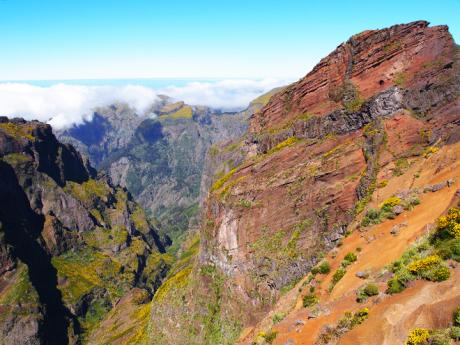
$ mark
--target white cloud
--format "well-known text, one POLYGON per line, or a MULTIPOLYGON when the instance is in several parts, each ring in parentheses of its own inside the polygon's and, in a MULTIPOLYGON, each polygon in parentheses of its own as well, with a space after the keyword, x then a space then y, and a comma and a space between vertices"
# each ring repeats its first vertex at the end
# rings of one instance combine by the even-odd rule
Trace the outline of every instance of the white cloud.
POLYGON ((275 87, 286 84, 286 80, 272 79, 262 80, 225 80, 213 82, 193 82, 181 87, 169 87, 157 90, 139 85, 113 86, 97 86, 71 85, 61 83, 46 87, 32 85, 25 83, 0 83, 0 115, 5 115, 11 117, 23 117, 28 120, 37 119, 41 121, 50 123, 56 129, 66 128, 92 118, 93 109, 99 106, 104 106, 119 102, 124 102, 135 108, 138 112, 143 113, 157 98, 157 94, 164 94, 192 105, 204 105, 229 110, 244 109, 250 101, 275 87))
POLYGON ((0 114, 12 117, 23 117, 29 120, 36 119, 49 123, 54 127, 58 129, 69 127, 73 124, 79 124, 86 120, 91 120, 94 107, 109 105, 119 101, 128 103, 138 110, 143 111, 157 99, 156 93, 152 90, 144 87, 129 85, 121 87, 103 86, 87 86, 60 84, 47 87, 41 87, 23 83, 0 83, 0 114))
POLYGON ((285 85, 293 80, 267 79, 260 80, 238 79, 230 79, 214 82, 193 82, 181 87, 169 87, 160 91, 171 97, 184 101, 189 104, 198 105, 205 105, 216 108, 221 108, 227 110, 236 110, 245 108, 252 100, 276 87, 285 85))

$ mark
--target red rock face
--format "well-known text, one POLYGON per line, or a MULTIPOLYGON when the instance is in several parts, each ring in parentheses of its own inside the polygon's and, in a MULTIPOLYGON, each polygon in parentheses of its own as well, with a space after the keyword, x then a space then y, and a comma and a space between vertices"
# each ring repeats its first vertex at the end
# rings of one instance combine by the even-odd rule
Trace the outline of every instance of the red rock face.
POLYGON ((212 261, 229 276, 228 287, 250 306, 245 312, 246 323, 252 323, 279 297, 280 290, 304 275, 316 263, 320 252, 327 251, 338 243, 355 216, 358 203, 363 201, 374 187, 379 169, 401 157, 420 154, 423 148, 439 140, 458 140, 459 102, 459 72, 457 51, 446 26, 429 27, 427 22, 421 21, 380 30, 367 31, 354 36, 321 61, 307 76, 272 97, 269 103, 251 118, 249 135, 244 148, 249 153, 246 159, 223 184, 212 192, 207 204, 207 223, 202 244, 202 262, 212 261))
POLYGON ((366 31, 354 36, 340 46, 328 56, 320 61, 311 72, 301 79, 273 97, 269 103, 257 114, 253 117, 250 126, 250 132, 255 133, 279 127, 300 115, 307 113, 318 115, 323 115, 342 107, 343 99, 337 93, 345 80, 350 80, 356 88, 361 98, 366 99, 395 85, 414 86, 424 83, 430 75, 438 75, 438 69, 452 61, 453 40, 446 26, 428 27, 428 22, 420 21, 403 25, 397 25, 387 29, 366 31))

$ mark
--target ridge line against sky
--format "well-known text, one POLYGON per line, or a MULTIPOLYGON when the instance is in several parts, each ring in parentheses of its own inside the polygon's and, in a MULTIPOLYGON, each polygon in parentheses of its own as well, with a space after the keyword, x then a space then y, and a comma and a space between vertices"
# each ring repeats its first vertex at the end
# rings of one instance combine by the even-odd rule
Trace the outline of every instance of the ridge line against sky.
POLYGON ((0 80, 27 80, 173 78, 205 79, 210 78, 301 78, 323 57, 352 35, 367 29, 376 29, 423 19, 434 25, 447 24, 457 43, 460 38, 460 0, 430 1, 388 1, 380 2, 331 0, 327 2, 291 0, 251 0, 214 1, 208 0, 184 1, 143 1, 93 0, 65 1, 1 0, 0 5, 0 46, 2 50, 0 57, 0 80))

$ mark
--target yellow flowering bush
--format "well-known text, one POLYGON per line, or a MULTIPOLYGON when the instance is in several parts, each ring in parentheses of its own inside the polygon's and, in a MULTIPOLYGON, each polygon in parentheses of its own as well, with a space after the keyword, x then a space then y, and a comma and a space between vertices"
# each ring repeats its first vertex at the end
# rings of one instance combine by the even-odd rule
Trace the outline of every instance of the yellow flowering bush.
POLYGON ((450 208, 446 216, 442 216, 438 218, 437 225, 437 234, 441 237, 451 237, 455 238, 460 239, 460 208, 450 208))
POLYGON ((409 334, 408 338, 405 342, 404 345, 419 345, 426 344, 430 334, 429 330, 421 328, 414 328, 409 334))
POLYGON ((381 204, 381 208, 384 209, 391 208, 400 204, 401 203, 401 199, 399 197, 393 196, 386 200, 381 204))
POLYGON ((441 258, 437 255, 431 255, 424 258, 411 262, 407 267, 410 272, 415 273, 419 273, 430 269, 437 265, 441 262, 441 258))

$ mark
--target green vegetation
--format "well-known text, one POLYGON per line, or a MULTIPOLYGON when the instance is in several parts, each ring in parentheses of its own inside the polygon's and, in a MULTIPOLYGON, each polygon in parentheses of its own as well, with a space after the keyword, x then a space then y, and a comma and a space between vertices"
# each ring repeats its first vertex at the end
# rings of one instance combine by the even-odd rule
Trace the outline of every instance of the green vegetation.
POLYGON ((345 102, 344 104, 345 110, 349 113, 354 113, 360 111, 366 100, 359 97, 356 97, 356 98, 350 101, 345 102))
POLYGON ((272 320, 273 324, 276 324, 280 322, 284 319, 286 315, 284 313, 280 313, 278 312, 273 315, 272 320))
POLYGON ((178 272, 165 281, 163 283, 160 287, 156 292, 154 296, 154 301, 163 301, 173 287, 176 289, 181 288, 187 285, 189 276, 192 270, 192 267, 187 267, 182 270, 178 272))
POLYGON ((277 333, 277 332, 273 330, 270 330, 266 332, 261 332, 257 335, 255 343, 266 342, 264 343, 272 344, 275 339, 276 339, 277 333))
POLYGON ((424 151, 422 156, 426 158, 439 151, 439 148, 434 146, 428 146, 424 151))
POLYGON ((366 301, 369 297, 375 296, 379 294, 378 286, 376 284, 370 283, 365 286, 357 290, 357 302, 361 303, 366 301))
POLYGON ((402 72, 398 72, 394 74, 393 82, 398 86, 404 88, 406 84, 406 79, 407 79, 406 75, 402 72))
POLYGON ((394 274, 393 278, 388 281, 388 287, 387 292, 391 294, 403 291, 409 282, 416 279, 423 279, 437 282, 447 280, 450 276, 450 272, 443 260, 450 259, 454 259, 460 262, 460 240, 456 231, 460 228, 460 210, 457 208, 451 208, 446 216, 440 216, 437 222, 437 227, 434 233, 414 246, 404 253, 401 259, 392 264, 391 269, 394 274))
POLYGON ((212 188, 211 186, 211 191, 215 191, 223 187, 226 182, 234 175, 237 170, 236 168, 229 171, 229 172, 219 179, 213 183, 212 188))
POLYGON ((252 201, 245 199, 240 199, 238 203, 239 205, 240 206, 246 208, 251 208, 253 205, 252 201))
POLYGON ((388 184, 388 180, 384 180, 380 181, 377 185, 377 188, 383 188, 387 186, 388 184))
POLYGON ((281 142, 267 152, 267 154, 272 154, 281 150, 287 147, 293 146, 293 145, 299 141, 299 139, 298 138, 293 136, 294 137, 290 137, 281 142))
POLYGON ((446 239, 460 239, 460 208, 453 208, 449 209, 447 215, 439 217, 437 223, 437 227, 436 232, 433 238, 434 242, 439 241, 446 239))
POLYGON ((351 252, 350 252, 345 255, 344 260, 346 263, 347 264, 342 264, 342 266, 346 266, 345 267, 354 262, 357 260, 357 255, 355 253, 351 252))
POLYGON ((395 163, 395 167, 393 170, 393 176, 400 176, 406 171, 409 166, 409 163, 407 159, 405 158, 398 158, 395 163))
POLYGON ((460 325, 460 307, 458 308, 456 308, 453 313, 453 318, 454 322, 457 326, 460 325))
POLYGON ((161 116, 162 118, 177 119, 191 119, 193 115, 193 111, 191 106, 184 106, 182 107, 170 114, 161 116))
POLYGON ((374 209, 372 208, 367 211, 361 222, 361 226, 365 227, 381 223, 384 219, 393 219, 397 216, 393 211, 393 207, 399 205, 405 210, 411 210, 415 206, 420 204, 420 200, 416 196, 412 195, 402 200, 398 197, 394 196, 386 200, 381 204, 379 209, 374 209))
POLYGON ((401 49, 402 43, 401 45, 401 41, 397 40, 395 41, 394 41, 385 45, 384 48, 383 47, 385 53, 388 53, 393 52, 397 50, 401 49))
POLYGON ((2 130, 14 138, 20 138, 29 140, 33 141, 35 139, 31 132, 29 125, 23 124, 25 125, 19 125, 11 122, 7 122, 5 123, 0 123, 0 130, 2 130))
POLYGON ((415 329, 411 331, 409 335, 407 340, 405 341, 404 345, 421 345, 426 344, 430 335, 430 334, 429 330, 421 328, 415 328, 415 329))
POLYGON ((347 272, 345 268, 341 267, 337 269, 332 278, 331 283, 329 287, 329 291, 332 291, 336 284, 343 278, 346 273, 347 272))
POLYGON ((2 157, 3 160, 9 164, 13 166, 17 166, 31 161, 32 160, 31 157, 28 156, 24 154, 18 153, 12 153, 2 157))
POLYGON ((411 331, 408 336, 407 339, 404 343, 404 345, 426 345, 430 344, 439 345, 451 345, 453 340, 456 340, 460 339, 460 327, 453 326, 448 328, 442 329, 437 329, 433 330, 424 328, 416 328, 411 331))
POLYGON ((128 284, 134 277, 134 272, 127 272, 121 273, 121 264, 115 261, 107 255, 93 249, 87 248, 77 252, 68 252, 62 255, 53 257, 51 262, 58 272, 59 277, 64 278, 64 283, 58 286, 62 293, 65 301, 71 305, 75 305, 85 294, 89 293, 96 287, 106 288, 113 302, 122 295, 128 284))
POLYGON ((137 206, 131 214, 131 219, 136 229, 144 233, 146 233, 149 231, 150 227, 149 222, 148 224, 147 218, 144 211, 141 207, 137 206))
POLYGON ((369 316, 369 312, 368 308, 364 308, 359 310, 354 313, 350 312, 346 312, 344 316, 338 322, 336 326, 327 328, 319 335, 317 344, 324 345, 334 343, 338 339, 344 334, 351 330, 358 325, 362 324, 369 316))
POLYGON ((302 300, 303 302, 303 307, 309 307, 313 306, 318 303, 318 298, 315 294, 311 293, 306 295, 304 295, 302 300))
POLYGON ((28 305, 33 306, 38 306, 39 302, 38 294, 35 289, 30 282, 28 270, 27 266, 21 263, 17 267, 17 271, 14 276, 10 280, 8 286, 5 290, 1 291, 0 298, 0 306, 28 305))
POLYGON ((319 274, 328 274, 330 271, 330 265, 328 261, 326 260, 324 260, 318 265, 313 268, 312 267, 311 273, 314 275, 319 274))
POLYGON ((94 200, 98 198, 107 203, 110 193, 110 189, 105 182, 92 179, 89 180, 80 184, 70 181, 66 183, 65 190, 73 195, 77 199, 86 204, 90 203, 94 200))

